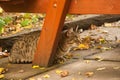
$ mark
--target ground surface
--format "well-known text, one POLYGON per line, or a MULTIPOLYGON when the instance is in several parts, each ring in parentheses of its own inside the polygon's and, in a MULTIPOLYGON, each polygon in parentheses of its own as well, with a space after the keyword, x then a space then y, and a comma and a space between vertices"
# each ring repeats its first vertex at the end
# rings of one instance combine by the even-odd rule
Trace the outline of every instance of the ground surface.
POLYGON ((117 39, 119 42, 120 38, 120 28, 118 27, 107 27, 107 28, 102 27, 94 30, 88 30, 84 31, 81 35, 81 37, 88 36, 88 35, 93 37, 96 38, 100 36, 104 37, 105 38, 109 41, 113 41, 113 42, 105 44, 100 45, 105 48, 104 49, 97 49, 79 50, 74 52, 75 56, 75 59, 80 58, 75 62, 73 62, 69 64, 65 65, 62 66, 49 71, 42 74, 37 75, 30 78, 27 80, 120 80, 120 43, 118 42, 116 42, 115 38, 117 35, 117 39), (67 71, 70 73, 65 77, 61 77, 61 74, 56 73, 56 71, 67 71), (110 49, 106 50, 106 48, 109 48, 112 47, 112 49, 110 49), (104 35, 104 32, 107 32, 107 34, 105 33, 104 35), (47 74, 47 78, 46 76, 47 74))

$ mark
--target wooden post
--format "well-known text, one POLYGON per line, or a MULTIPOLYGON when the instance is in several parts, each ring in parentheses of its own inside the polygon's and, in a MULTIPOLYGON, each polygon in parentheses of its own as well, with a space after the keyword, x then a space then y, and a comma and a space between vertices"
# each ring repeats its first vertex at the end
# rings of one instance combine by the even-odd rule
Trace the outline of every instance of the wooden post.
POLYGON ((70 5, 71 0, 50 0, 49 7, 48 5, 48 10, 46 14, 45 22, 41 33, 39 41, 38 40, 37 50, 35 54, 33 63, 34 65, 38 65, 48 67, 46 66, 51 66, 53 62, 56 50, 58 43, 60 33, 63 27, 64 21, 69 8, 69 3, 70 5))

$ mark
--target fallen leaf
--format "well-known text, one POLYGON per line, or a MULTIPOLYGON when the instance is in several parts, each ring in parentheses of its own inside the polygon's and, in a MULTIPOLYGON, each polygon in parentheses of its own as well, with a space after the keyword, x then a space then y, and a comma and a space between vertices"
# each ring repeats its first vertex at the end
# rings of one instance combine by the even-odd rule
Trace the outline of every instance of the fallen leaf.
POLYGON ((104 23, 104 26, 107 27, 111 27, 113 25, 110 23, 104 23))
POLYGON ((61 77, 65 77, 69 75, 69 72, 65 70, 66 71, 62 71, 61 73, 61 77))
POLYGON ((0 80, 1 79, 5 77, 2 73, 0 76, 0 80))
POLYGON ((101 67, 96 69, 97 71, 101 71, 106 69, 106 67, 101 67))
POLYGON ((39 69, 44 70, 46 68, 44 67, 39 67, 39 69))
POLYGON ((99 38, 99 43, 102 44, 106 42, 105 39, 101 38, 100 40, 99 38))
POLYGON ((109 32, 106 30, 102 30, 102 33, 107 34, 109 32))
POLYGON ((85 60, 85 63, 90 63, 90 60, 85 60))
POLYGON ((72 80, 76 80, 78 79, 72 78, 72 80))
POLYGON ((51 77, 49 76, 51 75, 46 74, 42 77, 47 78, 51 77))
POLYGON ((103 61, 105 59, 99 59, 96 61, 103 61))
POLYGON ((40 68, 40 66, 38 65, 33 65, 32 67, 33 69, 40 68))
POLYGON ((91 23, 90 29, 93 30, 97 29, 97 26, 92 24, 91 23))
POLYGON ((56 70, 56 72, 55 70, 56 74, 61 74, 62 70, 56 70))
POLYGON ((41 78, 37 78, 37 80, 43 80, 41 78))
POLYGON ((79 75, 81 75, 81 72, 78 72, 79 75))
POLYGON ((94 72, 87 72, 84 74, 88 77, 90 77, 94 75, 94 72))
POLYGON ((89 49, 89 45, 87 44, 79 44, 78 49, 89 49))
POLYGON ((120 67, 116 66, 114 67, 112 68, 117 70, 118 69, 120 69, 120 67))
POLYGON ((103 59, 99 56, 95 56, 95 58, 94 56, 95 60, 99 60, 103 59))
POLYGON ((26 72, 22 69, 17 72, 21 73, 26 72))
POLYGON ((109 50, 113 48, 110 47, 101 47, 102 50, 109 50))
POLYGON ((5 73, 5 68, 0 68, 0 73, 1 75, 4 71, 5 73))
POLYGON ((0 6, 0 13, 3 13, 3 10, 0 6))

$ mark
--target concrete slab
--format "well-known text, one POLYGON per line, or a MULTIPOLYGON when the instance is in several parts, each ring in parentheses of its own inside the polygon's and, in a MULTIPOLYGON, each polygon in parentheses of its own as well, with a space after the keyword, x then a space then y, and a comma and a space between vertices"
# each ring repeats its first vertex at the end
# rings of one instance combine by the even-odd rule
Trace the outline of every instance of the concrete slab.
POLYGON ((77 59, 72 59, 67 62, 62 64, 58 64, 44 69, 42 68, 33 69, 32 66, 32 64, 11 64, 8 62, 8 58, 4 58, 0 59, 0 67, 7 69, 9 70, 3 75, 5 75, 4 79, 1 80, 12 80, 10 79, 15 80, 25 80, 25 79, 30 77, 33 76, 34 76, 41 73, 51 70, 55 68, 60 67, 67 64, 77 61, 77 59))
POLYGON ((84 59, 91 60, 96 60, 96 58, 102 59, 102 61, 113 61, 120 62, 120 48, 118 48, 111 50, 107 51, 97 54, 96 54, 89 56, 84 57, 84 59))
POLYGON ((120 68, 118 69, 114 69, 114 67, 120 67, 120 62, 116 62, 100 61, 91 61, 90 59, 89 63, 85 63, 87 62, 83 60, 77 60, 79 61, 66 65, 63 66, 50 71, 46 72, 42 74, 40 74, 36 76, 32 77, 26 80, 120 80, 120 68), (69 75, 65 77, 61 77, 58 73, 57 75, 55 71, 57 70, 65 70, 69 71, 69 75), (85 74, 87 73, 85 72, 93 72, 93 75, 91 77, 87 77, 85 74), (46 74, 50 76, 49 78, 45 78, 42 76, 46 75, 46 74), (96 70, 100 68, 104 68, 104 70, 96 70), (80 73, 82 74, 79 74, 80 73))

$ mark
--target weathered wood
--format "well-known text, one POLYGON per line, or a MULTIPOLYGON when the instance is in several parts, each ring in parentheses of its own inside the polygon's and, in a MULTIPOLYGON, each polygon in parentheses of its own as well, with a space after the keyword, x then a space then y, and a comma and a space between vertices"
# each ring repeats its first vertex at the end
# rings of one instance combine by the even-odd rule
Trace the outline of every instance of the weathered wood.
MULTIPOLYGON (((69 11, 69 13, 74 14, 97 14, 95 13, 104 14, 119 14, 120 12, 119 8, 120 6, 120 0, 91 0, 93 1, 89 0, 72 0, 71 3, 69 11)), ((50 0, 33 0, 35 1, 31 0, 13 0, 11 1, 10 1, 3 3, 0 4, 4 9, 5 11, 12 12, 37 12, 35 13, 42 12, 46 12, 48 7, 49 1, 50 0), (20 1, 22 2, 19 2, 20 1)))
POLYGON ((69 0, 50 0, 49 8, 45 19, 45 23, 41 32, 41 34, 40 38, 38 42, 37 50, 35 54, 33 64, 36 64, 42 66, 47 66, 45 67, 52 65, 54 58, 57 46, 60 33, 63 27, 64 22, 67 11, 69 7, 69 5, 71 1, 69 0))

